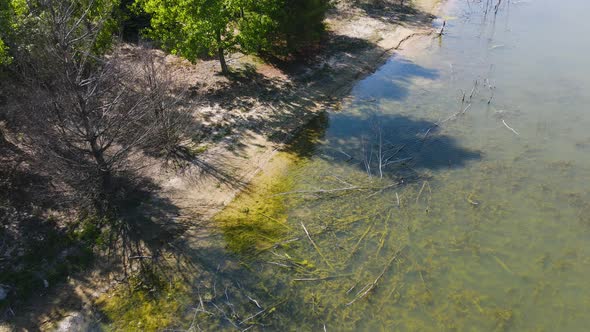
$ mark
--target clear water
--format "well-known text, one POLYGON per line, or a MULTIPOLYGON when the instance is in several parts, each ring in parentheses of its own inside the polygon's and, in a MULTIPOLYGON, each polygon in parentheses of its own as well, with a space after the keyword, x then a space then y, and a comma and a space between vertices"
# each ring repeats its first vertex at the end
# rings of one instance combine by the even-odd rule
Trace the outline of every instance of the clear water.
POLYGON ((219 236, 228 252, 205 251, 195 254, 211 264, 214 284, 195 280, 195 294, 205 299, 202 306, 196 295, 188 308, 204 308, 211 313, 187 311, 186 319, 205 329, 368 331, 586 331, 590 325, 590 157, 590 37, 590 2, 583 0, 503 1, 496 16, 492 10, 484 14, 485 2, 459 0, 446 4, 447 34, 408 56, 398 55, 355 87, 343 110, 318 119, 314 132, 315 143, 292 149, 302 159, 281 178, 281 187, 260 198, 241 197, 242 207, 232 207, 248 226, 222 227, 219 236), (379 150, 383 161, 393 162, 379 170, 379 150), (244 203, 264 206, 257 209, 244 209, 244 203), (280 207, 263 208, 269 202, 280 207), (226 257, 225 263, 217 264, 219 257, 226 257))

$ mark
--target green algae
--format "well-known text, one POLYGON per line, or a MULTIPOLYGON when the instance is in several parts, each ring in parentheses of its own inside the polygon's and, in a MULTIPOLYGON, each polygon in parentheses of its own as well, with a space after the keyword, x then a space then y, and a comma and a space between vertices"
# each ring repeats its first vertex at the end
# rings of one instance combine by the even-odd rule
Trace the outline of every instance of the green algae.
POLYGON ((98 299, 96 303, 105 317, 109 320, 107 329, 114 331, 159 331, 182 323, 183 305, 190 301, 189 288, 186 282, 180 279, 168 280, 163 274, 152 271, 142 271, 142 273, 130 278, 129 283, 117 287, 115 291, 98 299))
POLYGON ((223 234, 229 251, 246 256, 257 254, 261 251, 271 248, 284 239, 292 226, 287 223, 287 210, 286 203, 287 197, 278 194, 292 190, 294 183, 293 178, 288 176, 288 170, 301 161, 295 155, 285 152, 281 152, 274 156, 269 167, 265 168, 264 172, 253 179, 247 190, 242 193, 223 210, 214 217, 214 221, 223 234))

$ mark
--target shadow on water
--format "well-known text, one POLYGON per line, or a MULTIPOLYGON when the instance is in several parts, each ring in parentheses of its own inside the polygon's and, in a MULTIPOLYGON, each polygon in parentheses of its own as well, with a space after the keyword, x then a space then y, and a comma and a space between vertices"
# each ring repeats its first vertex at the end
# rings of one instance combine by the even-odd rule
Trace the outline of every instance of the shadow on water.
POLYGON ((357 161, 373 158, 376 165, 380 148, 384 159, 389 159, 391 165, 396 165, 395 161, 407 160, 406 164, 421 170, 429 169, 434 170, 442 168, 461 167, 471 160, 481 159, 481 153, 460 147, 458 141, 453 137, 437 134, 435 123, 425 120, 414 119, 398 115, 370 115, 370 110, 366 110, 365 114, 360 116, 343 114, 336 114, 331 117, 331 126, 327 138, 329 142, 326 148, 334 158, 334 162, 353 162, 352 158, 357 161), (426 135, 428 128, 432 130, 426 135))
POLYGON ((421 79, 434 80, 439 77, 439 73, 436 69, 426 68, 399 56, 394 56, 389 59, 385 65, 367 79, 360 82, 354 89, 355 94, 363 96, 368 99, 387 100, 395 100, 399 101, 404 99, 409 95, 408 87, 414 79, 420 78, 421 79))

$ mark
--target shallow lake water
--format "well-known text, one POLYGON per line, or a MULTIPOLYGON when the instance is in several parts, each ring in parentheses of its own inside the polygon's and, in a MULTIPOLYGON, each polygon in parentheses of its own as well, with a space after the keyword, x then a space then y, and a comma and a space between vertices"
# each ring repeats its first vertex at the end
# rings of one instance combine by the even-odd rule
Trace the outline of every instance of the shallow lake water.
POLYGON ((420 50, 392 57, 382 68, 356 85, 342 110, 318 117, 286 153, 296 160, 293 166, 241 197, 216 218, 222 227, 218 237, 227 253, 200 253, 204 260, 228 259, 216 267, 216 285, 201 284, 190 299, 193 303, 185 318, 191 328, 239 330, 370 331, 585 331, 590 324, 590 120, 590 21, 585 17, 590 11, 590 2, 583 0, 502 1, 497 11, 486 1, 456 0, 444 5, 445 36, 426 41, 420 50))

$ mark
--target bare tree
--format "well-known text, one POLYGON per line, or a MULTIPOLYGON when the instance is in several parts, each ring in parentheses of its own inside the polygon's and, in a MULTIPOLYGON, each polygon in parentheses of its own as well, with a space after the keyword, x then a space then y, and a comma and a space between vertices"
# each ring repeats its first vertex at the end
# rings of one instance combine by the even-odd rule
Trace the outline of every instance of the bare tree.
POLYGON ((148 145, 157 142, 163 145, 165 140, 153 140, 162 133, 162 128, 168 128, 181 118, 172 122, 170 105, 166 103, 167 85, 158 81, 162 78, 150 57, 134 66, 115 54, 104 56, 97 50, 106 19, 94 13, 96 3, 91 0, 86 7, 80 7, 80 1, 46 1, 42 3, 45 11, 47 41, 38 46, 41 54, 27 65, 33 70, 27 71, 28 93, 33 97, 24 106, 29 125, 28 132, 32 149, 43 158, 44 168, 75 189, 82 201, 102 212, 110 209, 109 203, 119 192, 121 182, 117 180, 120 176, 127 175, 137 167, 131 165, 130 158, 148 145))

